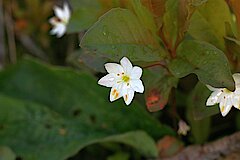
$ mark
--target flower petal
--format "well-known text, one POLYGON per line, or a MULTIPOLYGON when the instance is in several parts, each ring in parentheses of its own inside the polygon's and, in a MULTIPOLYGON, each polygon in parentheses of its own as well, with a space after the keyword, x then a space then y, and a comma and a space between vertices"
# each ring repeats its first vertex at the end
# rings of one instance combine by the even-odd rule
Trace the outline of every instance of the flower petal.
POLYGON ((221 113, 223 117, 227 115, 231 109, 232 105, 231 99, 232 98, 229 97, 225 98, 221 101, 219 106, 220 108, 221 113))
POLYGON ((69 7, 67 3, 64 3, 63 8, 63 13, 64 13, 63 17, 67 22, 70 18, 70 11, 69 7))
POLYGON ((116 83, 115 78, 116 77, 112 74, 107 74, 107 75, 101 78, 98 82, 98 84, 103 86, 110 87, 114 87, 112 86, 116 83))
POLYGON ((206 105, 207 106, 211 106, 216 104, 219 103, 219 97, 222 93, 221 90, 217 90, 215 91, 211 94, 207 100, 206 105))
POLYGON ((139 93, 143 93, 144 91, 144 87, 142 81, 138 79, 134 80, 131 80, 130 83, 131 88, 135 91, 139 93))
POLYGON ((235 88, 236 86, 235 92, 238 94, 240 94, 240 73, 235 73, 234 75, 233 73, 233 78, 235 82, 235 88))
POLYGON ((124 72, 123 69, 124 68, 120 65, 115 63, 106 63, 105 66, 105 68, 109 74, 110 73, 119 74, 124 72))
POLYGON ((134 97, 134 90, 130 88, 127 89, 127 94, 124 94, 123 97, 126 105, 129 105, 132 101, 134 97))
POLYGON ((49 19, 49 22, 50 24, 56 26, 54 25, 58 25, 56 24, 60 22, 57 22, 56 17, 53 17, 49 19))
POLYGON ((209 90, 214 91, 221 89, 219 88, 215 88, 209 85, 206 85, 209 90))
POLYGON ((142 75, 142 69, 140 67, 136 66, 134 66, 131 73, 131 78, 134 79, 140 79, 142 75))
POLYGON ((122 98, 122 84, 115 84, 112 88, 110 92, 110 101, 112 102, 120 98, 121 96, 122 98))
POLYGON ((60 23, 56 25, 56 31, 57 29, 56 35, 58 38, 62 37, 66 31, 66 26, 64 24, 60 23))
POLYGON ((123 57, 120 62, 120 63, 124 70, 126 74, 131 74, 132 68, 133 68, 132 64, 129 60, 128 58, 124 57, 123 57))
POLYGON ((234 95, 232 99, 232 103, 234 107, 240 110, 240 95, 234 95))
POLYGON ((56 6, 52 9, 54 9, 54 12, 57 18, 58 17, 60 19, 62 19, 64 16, 64 11, 62 10, 63 9, 57 6, 56 6))

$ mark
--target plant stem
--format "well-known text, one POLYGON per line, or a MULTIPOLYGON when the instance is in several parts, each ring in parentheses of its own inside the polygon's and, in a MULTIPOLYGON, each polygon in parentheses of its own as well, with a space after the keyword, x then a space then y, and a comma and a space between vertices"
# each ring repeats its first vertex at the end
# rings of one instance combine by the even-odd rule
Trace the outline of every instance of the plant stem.
POLYGON ((14 27, 13 29, 14 24, 12 18, 12 6, 11 8, 12 3, 11 2, 9 8, 5 10, 5 22, 8 40, 9 52, 9 58, 11 63, 16 63, 17 59, 16 52, 16 45, 15 38, 14 27))
POLYGON ((4 25, 3 10, 3 2, 4 1, 0 0, 0 67, 1 69, 4 65, 5 57, 5 47, 4 32, 4 25))

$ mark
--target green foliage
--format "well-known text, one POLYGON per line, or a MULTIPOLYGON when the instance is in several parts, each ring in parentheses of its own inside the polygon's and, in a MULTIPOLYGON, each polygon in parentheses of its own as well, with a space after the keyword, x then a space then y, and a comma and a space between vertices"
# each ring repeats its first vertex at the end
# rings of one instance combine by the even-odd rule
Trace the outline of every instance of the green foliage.
POLYGON ((208 84, 215 87, 226 87, 230 89, 230 90, 234 90, 234 84, 232 76, 229 68, 227 59, 222 51, 218 49, 212 45, 205 42, 193 40, 185 40, 185 41, 181 43, 177 50, 177 58, 173 60, 172 61, 169 66, 169 67, 171 71, 176 77, 180 78, 185 76, 191 73, 195 73, 198 77, 200 81, 206 84, 208 84))
POLYGON ((107 160, 128 160, 129 159, 129 155, 127 153, 121 152, 119 152, 115 154, 108 157, 107 160))
POLYGON ((68 27, 68 32, 71 33, 83 31, 87 29, 96 22, 98 18, 101 14, 102 10, 101 4, 100 4, 99 0, 90 0, 92 1, 86 0, 70 0, 71 4, 73 7, 73 11, 68 27))
POLYGON ((156 61, 160 60, 165 56, 165 52, 162 48, 158 43, 153 33, 149 32, 146 27, 143 26, 141 22, 130 10, 124 9, 116 8, 103 15, 88 31, 83 38, 81 42, 81 47, 96 51, 97 53, 102 55, 112 60, 117 61, 124 56, 126 56, 133 61, 156 61))
POLYGON ((150 135, 155 138, 159 138, 167 134, 174 134, 171 130, 150 117, 139 104, 133 103, 130 108, 123 108, 124 104, 120 101, 112 104, 106 99, 101 97, 108 97, 108 90, 97 86, 95 78, 85 73, 78 73, 69 69, 56 68, 40 64, 31 60, 26 60, 0 73, 0 126, 2 126, 0 130, 0 144, 11 147, 18 155, 25 159, 50 159, 54 160, 64 159, 78 152, 81 148, 94 143, 107 141, 125 143, 138 149, 142 154, 150 156, 156 156, 157 152, 153 140, 148 136, 150 135), (144 118, 144 122, 139 120, 144 118), (137 130, 144 130, 135 132, 137 130))
POLYGON ((193 136, 194 140, 194 142, 199 144, 203 143, 207 140, 210 133, 211 121, 211 116, 216 114, 220 112, 218 106, 206 107, 206 102, 208 97, 211 93, 205 85, 199 82, 194 89, 189 98, 188 101, 187 115, 188 121, 191 127, 191 132, 193 136))
POLYGON ((225 31, 225 23, 227 22, 231 23, 232 22, 231 18, 231 14, 229 9, 225 1, 223 0, 208 0, 208 1, 197 9, 192 16, 189 27, 188 32, 192 36, 196 39, 208 42, 214 45, 218 48, 224 50, 225 46, 224 45, 224 39, 223 39, 226 34, 225 31))
POLYGON ((207 141, 208 139, 208 137, 210 132, 211 122, 211 118, 209 117, 205 118, 201 120, 198 120, 194 119, 192 114, 191 109, 187 112, 187 116, 189 123, 191 127, 191 133, 194 139, 194 143, 201 144, 207 141))
POLYGON ((131 5, 133 9, 133 10, 138 18, 142 24, 143 25, 148 29, 150 30, 153 35, 155 35, 157 32, 157 27, 154 21, 154 17, 150 12, 141 2, 141 0, 133 0, 129 2, 131 3, 131 5))
POLYGON ((175 48, 176 43, 180 43, 176 41, 178 41, 182 39, 184 35, 184 32, 186 32, 188 26, 188 22, 192 11, 191 10, 191 6, 187 0, 175 1, 177 0, 167 0, 165 4, 165 10, 166 10, 163 17, 163 33, 166 40, 169 48, 172 50, 175 48))
POLYGON ((207 108, 206 103, 207 99, 211 93, 211 92, 204 84, 199 82, 195 87, 192 92, 189 98, 188 104, 191 109, 192 115, 193 113, 193 118, 196 120, 200 120, 202 119, 216 114, 219 113, 219 109, 217 105, 209 107, 209 105, 207 108))
POLYGON ((16 156, 10 148, 6 147, 4 147, 0 146, 0 160, 15 160, 16 158, 16 156))
MULTIPOLYGON (((68 1, 71 11, 71 18, 67 26, 67 33, 73 34, 60 40, 53 38, 48 38, 46 33, 50 29, 47 23, 54 5, 61 7, 63 3, 54 4, 48 0, 27 0, 25 1, 4 1, 2 9, 7 16, 5 26, 0 26, 7 37, 0 37, 0 41, 7 38, 8 42, 9 53, 5 55, 3 45, 0 49, 0 66, 3 66, 0 76, 0 160, 12 160, 19 156, 24 160, 64 160, 77 153, 82 154, 79 150, 91 144, 99 143, 111 152, 104 155, 105 159, 112 160, 144 159, 146 157, 154 157, 159 158, 173 155, 183 147, 183 142, 169 135, 176 136, 171 127, 178 129, 176 125, 180 119, 187 119, 191 129, 190 135, 185 138, 178 136, 187 142, 201 144, 213 137, 211 134, 229 127, 221 123, 212 129, 211 122, 220 122, 218 117, 212 115, 219 114, 219 106, 206 107, 206 101, 212 92, 205 86, 223 87, 233 91, 235 85, 231 74, 240 70, 240 6, 238 0, 72 0, 68 1), (125 55, 134 65, 143 68, 144 95, 136 95, 130 107, 126 107, 121 99, 113 103, 109 102, 109 88, 98 86, 96 77, 100 78, 105 71, 104 64, 108 62, 118 62, 125 55), (57 67, 46 65, 31 59, 21 61, 21 56, 26 54, 27 52, 46 60, 50 64, 60 64, 64 67, 57 67), (8 18, 14 20, 14 29, 9 27, 8 18), (4 64, 15 63, 14 57, 17 57, 18 63, 5 68, 4 64), (129 147, 124 148, 126 144, 131 147, 137 152, 128 152, 129 147), (70 64, 79 72, 65 67, 70 64), (12 33, 16 36, 17 41, 10 37, 12 33), (151 115, 146 110, 151 112, 160 111, 151 115), (41 46, 47 53, 42 51, 41 46)), ((229 131, 240 128, 240 114, 234 114, 235 124, 230 123, 229 131)), ((84 153, 99 151, 95 149, 83 151, 84 153)), ((225 132, 221 132, 218 136, 224 136, 225 132)), ((100 160, 104 157, 95 157, 100 160)))

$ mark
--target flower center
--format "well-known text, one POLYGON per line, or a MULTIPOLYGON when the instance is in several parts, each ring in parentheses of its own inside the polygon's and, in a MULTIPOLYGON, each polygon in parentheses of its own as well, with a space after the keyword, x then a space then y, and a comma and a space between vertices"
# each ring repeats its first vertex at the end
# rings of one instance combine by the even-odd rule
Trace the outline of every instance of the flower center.
POLYGON ((130 77, 125 75, 123 77, 122 75, 122 80, 126 83, 128 83, 130 79, 130 77))
POLYGON ((225 88, 224 87, 224 92, 227 93, 232 93, 232 92, 225 88))

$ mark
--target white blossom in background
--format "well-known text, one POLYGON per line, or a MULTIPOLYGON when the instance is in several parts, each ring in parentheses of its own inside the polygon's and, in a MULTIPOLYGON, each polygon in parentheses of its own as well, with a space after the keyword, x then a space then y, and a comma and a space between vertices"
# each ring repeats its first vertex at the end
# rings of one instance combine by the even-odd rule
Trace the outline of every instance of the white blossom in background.
POLYGON ((185 121, 181 120, 180 120, 178 124, 178 129, 179 127, 178 132, 179 133, 177 134, 182 135, 186 136, 188 131, 190 131, 190 128, 185 121))
POLYGON ((51 31, 50 32, 51 35, 55 35, 59 38, 63 36, 65 34, 67 26, 68 23, 71 15, 70 16, 70 11, 69 7, 67 3, 64 3, 63 8, 61 8, 57 6, 54 7, 53 10, 54 8, 55 17, 50 18, 49 21, 50 24, 54 26, 53 27, 51 31))
POLYGON ((207 100, 206 104, 207 106, 211 106, 217 104, 219 104, 219 106, 222 116, 226 116, 228 114, 232 107, 233 106, 238 109, 240 109, 240 74, 238 73, 237 73, 233 75, 233 78, 235 82, 235 90, 234 92, 230 91, 226 88, 215 88, 208 85, 206 86, 210 89, 209 90, 213 91, 209 98, 207 100))
POLYGON ((111 102, 123 97, 124 101, 125 101, 126 105, 129 105, 133 99, 134 95, 135 92, 142 93, 144 92, 144 87, 142 82, 140 79, 142 75, 142 70, 140 67, 136 66, 133 67, 131 63, 128 58, 124 57, 120 60, 120 64, 114 63, 106 63, 105 66, 106 71, 107 69, 108 74, 100 79, 97 84, 107 87, 111 87, 110 98, 111 102))

